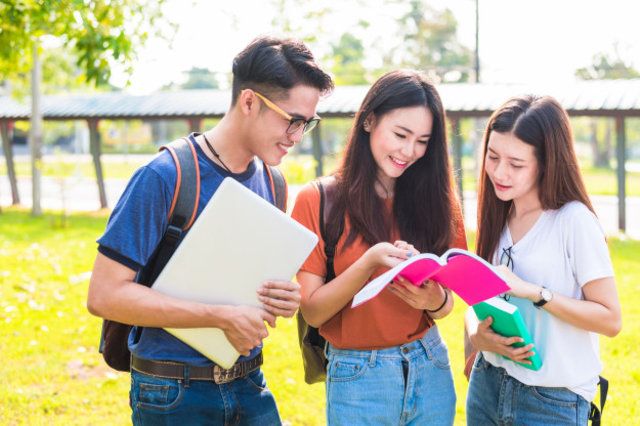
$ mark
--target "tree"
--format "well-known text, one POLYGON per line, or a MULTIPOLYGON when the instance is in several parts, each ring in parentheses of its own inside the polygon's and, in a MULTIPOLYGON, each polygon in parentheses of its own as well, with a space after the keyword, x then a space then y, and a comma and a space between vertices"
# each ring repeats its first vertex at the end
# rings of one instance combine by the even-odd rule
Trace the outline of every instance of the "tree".
MULTIPOLYGON (((613 56, 605 52, 599 52, 593 56, 593 60, 591 65, 577 69, 575 72, 576 77, 583 80, 610 79, 623 79, 640 78, 640 72, 622 58, 617 45, 615 45, 613 51, 613 56)), ((601 119, 593 118, 590 123, 591 131, 590 143, 593 157, 593 166, 601 168, 610 168, 610 161, 613 149, 611 137, 612 133, 612 124, 611 119, 601 119)))
POLYGON ((190 70, 186 71, 187 77, 187 81, 181 85, 181 88, 189 90, 192 89, 215 89, 219 88, 219 86, 215 73, 210 70, 206 68, 192 67, 190 70))
POLYGON ((407 5, 408 9, 398 19, 398 34, 401 44, 386 55, 385 64, 388 68, 401 66, 418 69, 428 74, 437 81, 458 82, 468 81, 473 69, 473 55, 470 49, 462 45, 457 39, 457 22, 452 12, 448 9, 441 11, 435 9, 422 0, 410 0, 407 5))
POLYGON ((272 28, 283 35, 300 39, 312 46, 312 51, 317 54, 318 52, 318 41, 326 36, 327 20, 329 19, 332 10, 330 6, 322 2, 302 2, 295 0, 269 0, 274 10, 274 16, 271 22, 272 28))
POLYGON ((352 85, 367 84, 367 80, 366 76, 367 72, 363 64, 365 55, 363 45, 361 40, 350 33, 343 33, 338 42, 331 45, 332 50, 330 58, 333 62, 331 69, 334 76, 335 83, 338 85, 352 85))
MULTIPOLYGON (((41 214, 40 197, 40 180, 42 133, 42 117, 40 105, 42 70, 43 43, 54 40, 60 43, 73 55, 85 81, 99 85, 108 83, 113 65, 122 65, 130 72, 137 48, 144 44, 151 32, 160 34, 155 22, 161 18, 161 1, 133 0, 95 0, 88 2, 81 0, 38 1, 34 0, 4 0, 0 5, 0 81, 19 79, 31 73, 31 97, 32 105, 30 142, 31 146, 33 201, 32 211, 35 216, 41 214)), ((96 164, 97 177, 101 186, 102 177, 98 160, 96 164)))
POLYGON ((583 80, 606 79, 623 79, 640 78, 640 72, 631 65, 626 62, 622 58, 616 45, 613 56, 603 52, 597 53, 594 57, 591 65, 577 69, 574 75, 583 80))

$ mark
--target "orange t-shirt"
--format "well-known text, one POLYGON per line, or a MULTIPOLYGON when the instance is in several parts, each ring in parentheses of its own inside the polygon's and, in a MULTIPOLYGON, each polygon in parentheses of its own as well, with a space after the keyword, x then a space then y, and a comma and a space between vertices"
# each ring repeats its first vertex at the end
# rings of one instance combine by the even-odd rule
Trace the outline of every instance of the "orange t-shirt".
MULTIPOLYGON (((337 348, 371 350, 400 345, 423 337, 433 322, 425 311, 412 308, 401 299, 388 291, 382 291, 379 295, 354 309, 348 304, 320 327, 320 334, 337 348)), ((310 184, 304 187, 297 196, 291 217, 318 235, 319 242, 300 269, 322 277, 326 277, 326 256, 324 252, 324 242, 321 238, 319 216, 320 196, 317 186, 310 184)), ((345 250, 344 245, 351 226, 346 217, 343 233, 338 241, 334 263, 334 271, 338 276, 364 254, 371 247, 359 237, 345 250)), ((456 233, 452 247, 466 249, 466 238, 461 213, 458 207, 456 211, 456 233)), ((392 200, 387 200, 385 214, 392 215, 392 200)), ((369 279, 375 278, 389 269, 381 267, 369 279)), ((400 239, 395 234, 392 239, 400 239)))

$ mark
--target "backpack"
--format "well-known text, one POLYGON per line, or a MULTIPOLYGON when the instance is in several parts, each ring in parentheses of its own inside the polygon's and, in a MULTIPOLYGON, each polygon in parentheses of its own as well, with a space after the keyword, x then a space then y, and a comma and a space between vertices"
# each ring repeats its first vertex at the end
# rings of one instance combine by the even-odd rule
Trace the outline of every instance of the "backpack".
MULTIPOLYGON (((182 237, 189 229, 195 220, 199 202, 200 184, 200 174, 196 152, 194 147, 186 137, 162 146, 160 150, 168 150, 174 160, 177 171, 177 178, 172 202, 168 218, 168 225, 158 245, 146 265, 139 272, 136 277, 136 282, 147 287, 151 286, 178 247, 182 237)), ((128 338, 133 326, 105 319, 103 320, 99 350, 107 364, 114 369, 120 371, 130 371, 131 354, 128 348, 128 338)), ((276 206, 284 212, 286 209, 287 187, 283 176, 279 170, 265 164, 276 206)), ((140 337, 142 328, 137 326, 135 338, 136 342, 140 337)))
MULTIPOLYGON (((325 353, 326 341, 319 333, 318 329, 309 325, 304 319, 299 309, 297 315, 298 336, 299 344, 301 350, 306 383, 311 384, 325 381, 326 377, 327 359, 325 353)), ((325 227, 335 200, 335 194, 336 188, 335 181, 330 177, 320 179, 315 182, 320 194, 320 209, 319 216, 321 237, 325 243, 326 267, 327 271, 325 283, 335 279, 334 258, 338 240, 329 237, 325 227)), ((343 233, 344 221, 340 221, 338 237, 343 233)))

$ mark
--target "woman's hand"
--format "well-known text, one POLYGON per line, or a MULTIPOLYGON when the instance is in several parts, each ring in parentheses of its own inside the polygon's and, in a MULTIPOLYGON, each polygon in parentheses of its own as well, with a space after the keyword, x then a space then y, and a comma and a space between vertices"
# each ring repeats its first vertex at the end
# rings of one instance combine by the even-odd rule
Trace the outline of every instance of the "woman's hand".
POLYGON ((534 351, 532 353, 533 343, 522 347, 512 347, 513 343, 523 342, 523 339, 519 337, 504 337, 494 332, 490 327, 493 321, 493 317, 489 317, 479 323, 475 332, 468 330, 470 340, 474 347, 482 351, 488 351, 502 355, 514 361, 530 365, 532 363, 527 358, 534 356, 534 351))
POLYGON ((411 244, 405 241, 401 240, 397 240, 392 244, 396 247, 403 250, 406 250, 409 256, 409 257, 420 254, 418 250, 411 244))
POLYGON ((495 269, 498 274, 505 280, 510 289, 507 294, 517 297, 532 300, 530 301, 537 302, 540 298, 541 287, 527 282, 516 276, 506 265, 498 265, 495 269))
POLYGON ((412 283, 400 276, 397 276, 388 288, 393 294, 399 297, 412 307, 416 309, 434 311, 441 307, 445 299, 445 289, 438 283, 431 281, 427 281, 420 286, 413 285, 412 283))
POLYGON ((381 242, 369 248, 363 256, 363 260, 365 261, 367 266, 372 272, 381 267, 392 268, 404 261, 414 254, 415 250, 411 251, 406 248, 399 248, 393 244, 386 242, 381 242))

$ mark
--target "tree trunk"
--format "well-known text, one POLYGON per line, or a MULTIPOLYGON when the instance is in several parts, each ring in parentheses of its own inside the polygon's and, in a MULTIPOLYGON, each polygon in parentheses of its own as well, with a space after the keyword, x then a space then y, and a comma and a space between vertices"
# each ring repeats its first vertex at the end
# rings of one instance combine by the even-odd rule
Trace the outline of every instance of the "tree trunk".
POLYGON ((602 161, 603 167, 611 168, 612 146, 612 119, 606 117, 606 126, 604 142, 604 146, 602 150, 602 161))
POLYGON ((41 105, 41 90, 42 72, 38 49, 39 49, 39 42, 37 38, 33 41, 32 51, 33 59, 32 70, 31 89, 32 105, 30 123, 30 135, 29 139, 31 151, 32 175, 32 215, 37 216, 42 215, 41 200, 41 181, 42 159, 42 133, 43 121, 41 105))
POLYGON ((323 161, 323 153, 321 133, 321 127, 319 123, 312 131, 312 144, 313 156, 315 160, 316 164, 316 168, 315 172, 317 177, 323 176, 324 172, 323 161))
POLYGON ((99 195, 100 205, 103 209, 108 207, 102 168, 101 159, 100 138, 98 128, 98 120, 93 119, 88 121, 90 136, 90 151, 93 159, 99 195))
POLYGON ((7 168, 8 179, 9 179, 12 196, 12 205, 17 205, 20 203, 20 199, 17 184, 17 180, 13 156, 13 151, 9 134, 9 123, 6 121, 0 121, 0 132, 2 139, 3 150, 5 157, 7 168))

